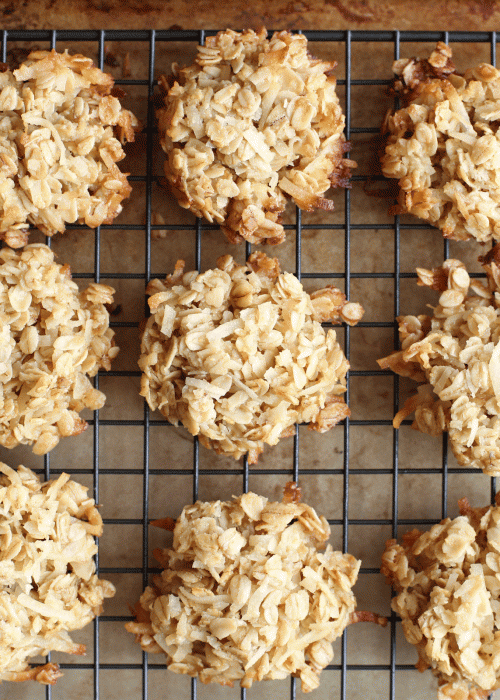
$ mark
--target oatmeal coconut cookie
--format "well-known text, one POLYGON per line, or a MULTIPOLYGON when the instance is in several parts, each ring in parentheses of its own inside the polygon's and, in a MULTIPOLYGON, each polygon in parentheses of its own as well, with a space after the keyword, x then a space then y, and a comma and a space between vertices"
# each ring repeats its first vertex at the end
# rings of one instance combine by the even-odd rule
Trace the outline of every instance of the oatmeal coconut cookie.
POLYGON ((81 55, 61 54, 53 51, 33 51, 17 70, 0 72, 0 238, 16 249, 28 242, 28 224, 33 224, 48 236, 65 231, 66 224, 76 222, 94 228, 103 223, 110 223, 120 213, 122 200, 129 196, 131 189, 124 174, 115 164, 126 156, 120 143, 134 140, 134 131, 140 126, 134 115, 121 107, 119 100, 112 94, 113 78, 95 67, 92 60, 81 55))
POLYGON ((471 508, 466 498, 459 502, 461 515, 453 520, 447 518, 426 532, 414 530, 403 536, 403 544, 399 545, 396 540, 388 540, 382 559, 382 572, 398 594, 392 601, 392 609, 401 616, 405 638, 416 647, 419 657, 417 668, 422 671, 429 668, 439 678, 439 700, 486 700, 491 692, 500 687, 500 511, 498 493, 496 505, 483 508, 471 508))
POLYGON ((481 259, 488 278, 488 284, 469 277, 464 265, 458 260, 448 259, 441 268, 430 270, 417 268, 418 284, 440 291, 439 304, 434 308, 432 317, 426 315, 398 317, 399 331, 402 349, 378 361, 380 366, 423 383, 394 418, 394 427, 398 428, 404 418, 415 412, 414 428, 434 436, 448 431, 453 452, 460 464, 479 468, 492 477, 500 474, 500 247, 496 246, 488 255, 481 259))
POLYGON ((283 437, 294 434, 294 424, 304 422, 319 432, 326 431, 351 413, 343 399, 348 363, 332 329, 324 331, 320 322, 341 319, 352 325, 361 319, 364 309, 358 304, 349 302, 337 288, 330 287, 308 294, 293 274, 280 273, 278 261, 261 253, 252 253, 246 265, 240 266, 228 255, 218 259, 217 268, 201 273, 184 271, 184 261, 178 261, 174 273, 164 281, 153 280, 147 288, 151 312, 142 337, 140 367, 142 371, 141 392, 152 410, 158 409, 174 425, 181 423, 207 447, 238 459, 248 451, 250 463, 255 463, 265 444, 274 445, 283 437))
POLYGON ((146 652, 165 653, 169 670, 199 678, 201 682, 232 686, 235 680, 248 689, 255 680, 283 679, 291 675, 300 678, 303 692, 318 688, 320 672, 333 660, 332 643, 351 621, 369 620, 384 625, 387 620, 366 612, 355 612, 356 601, 351 589, 356 581, 360 564, 353 556, 334 551, 329 544, 321 553, 330 534, 328 523, 309 506, 299 503, 300 492, 293 483, 288 483, 282 504, 250 492, 228 502, 198 502, 185 508, 176 523, 168 519, 152 523, 174 530, 173 549, 156 550, 155 555, 163 570, 145 590, 136 608, 137 620, 125 625, 146 652))
POLYGON ((310 211, 315 208, 333 209, 333 202, 321 196, 332 186, 349 186, 349 168, 356 165, 343 157, 348 148, 343 136, 344 119, 336 92, 336 79, 328 73, 337 64, 310 57, 306 36, 284 32, 275 33, 269 41, 263 28, 258 34, 249 29, 241 33, 228 30, 207 39, 205 46, 199 46, 194 65, 179 70, 175 64, 173 86, 164 75, 159 79, 165 93, 165 107, 158 112, 161 146, 168 156, 165 166, 166 177, 181 206, 220 225, 230 242, 279 243, 286 237, 279 215, 284 211, 287 198, 291 198, 300 208, 310 211))
POLYGON ((394 87, 404 107, 387 116, 382 130, 388 135, 385 153, 382 158, 382 168, 385 176, 399 180, 399 211, 417 216, 440 228, 445 237, 458 240, 465 240, 473 237, 482 243, 500 236, 500 181, 498 164, 500 160, 500 72, 492 65, 481 63, 465 72, 463 76, 456 73, 450 47, 439 42, 428 60, 414 58, 395 61, 393 69, 396 75, 394 87))
POLYGON ((31 657, 45 655, 51 651, 79 654, 85 654, 85 646, 72 642, 69 632, 83 628, 101 612, 103 600, 114 595, 116 589, 109 581, 97 579, 93 557, 98 550, 93 537, 102 535, 102 520, 92 499, 87 496, 87 488, 71 480, 65 472, 55 480, 42 483, 36 474, 21 465, 17 471, 0 462, 0 526, 1 530, 0 595, 0 680, 15 681, 34 680, 46 684, 53 684, 62 675, 57 664, 52 663, 30 668, 28 661, 31 657))
POLYGON ((34 454, 45 454, 56 446, 61 436, 77 435, 87 428, 87 423, 77 415, 85 408, 98 409, 104 405, 105 395, 94 388, 89 380, 101 368, 110 369, 110 362, 119 352, 113 341, 114 332, 109 327, 109 315, 105 305, 112 303, 114 288, 92 283, 82 292, 71 279, 70 267, 56 264, 53 252, 45 245, 32 243, 19 252, 5 247, 0 250, 0 445, 9 448, 22 444, 33 444, 34 454))

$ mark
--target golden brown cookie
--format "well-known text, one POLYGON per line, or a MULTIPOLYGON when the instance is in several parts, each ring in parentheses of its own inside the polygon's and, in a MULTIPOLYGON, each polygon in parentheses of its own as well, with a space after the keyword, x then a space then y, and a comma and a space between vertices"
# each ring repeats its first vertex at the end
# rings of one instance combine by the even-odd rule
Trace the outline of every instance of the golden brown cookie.
POLYGON ((392 609, 401 616, 403 631, 407 640, 416 647, 419 657, 417 668, 422 671, 429 667, 439 680, 439 700, 486 700, 493 690, 500 687, 500 582, 500 506, 470 508, 466 498, 459 502, 461 515, 454 519, 447 518, 426 532, 414 530, 404 535, 402 546, 395 540, 388 540, 382 559, 382 572, 398 595, 392 601, 392 609))
POLYGON ((136 608, 137 621, 125 624, 145 651, 165 654, 167 666, 171 671, 197 677, 204 683, 212 682, 232 686, 235 680, 248 689, 255 680, 284 679, 290 675, 300 678, 303 693, 318 688, 320 672, 333 660, 332 643, 352 621, 368 620, 384 625, 386 620, 370 613, 355 613, 356 600, 351 590, 356 581, 360 564, 353 556, 334 551, 329 544, 321 552, 330 533, 327 521, 307 505, 299 503, 300 491, 288 484, 283 502, 275 502, 251 492, 227 502, 199 502, 185 507, 177 522, 158 521, 158 525, 174 530, 173 547, 154 553, 163 570, 144 591, 136 608))
POLYGON ((0 613, 1 621, 0 658, 0 680, 16 681, 35 680, 44 684, 52 684, 62 675, 57 664, 49 663, 43 666, 30 667, 28 662, 30 658, 54 651, 80 655, 85 653, 85 646, 72 641, 68 633, 82 628, 101 612, 103 600, 114 595, 115 589, 111 582, 96 577, 93 556, 98 551, 93 537, 102 535, 102 521, 93 499, 88 498, 86 488, 71 480, 68 474, 62 473, 57 479, 42 483, 36 474, 21 465, 17 471, 0 462, 0 523, 2 534, 2 559, 0 565, 0 613))
POLYGON ((72 281, 70 267, 56 264, 53 252, 44 244, 32 244, 19 251, 4 247, 0 253, 0 445, 10 449, 20 444, 33 444, 34 454, 44 454, 54 448, 62 436, 77 435, 87 428, 87 423, 78 415, 84 408, 97 409, 104 405, 105 395, 93 387, 89 379, 101 368, 110 369, 111 361, 118 353, 109 324, 109 314, 105 305, 112 303, 114 289, 105 285, 92 283, 80 293, 76 283, 72 281))
POLYGON ((181 423, 207 447, 237 458, 248 452, 250 463, 255 463, 265 444, 274 445, 283 437, 294 433, 294 424, 304 422, 323 433, 350 414, 343 398, 348 363, 332 329, 326 330, 320 325, 322 321, 343 320, 352 325, 362 318, 363 310, 359 304, 349 302, 338 289, 331 287, 308 294, 293 274, 280 272, 278 261, 261 253, 252 253, 246 266, 237 265, 230 255, 219 258, 217 268, 203 273, 185 272, 183 260, 178 262, 174 273, 164 281, 153 280, 147 288, 151 312, 142 337, 140 367, 142 371, 141 392, 152 410, 158 409, 173 425, 181 423))
POLYGON ((488 285, 477 279, 471 279, 462 262, 448 259, 441 268, 430 270, 417 267, 418 283, 440 292, 439 300, 431 315, 407 316, 398 317, 400 338, 402 349, 378 361, 381 368, 390 369, 402 376, 410 377, 421 384, 416 395, 410 398, 394 418, 394 427, 399 427, 403 419, 415 412, 413 427, 425 433, 438 436, 444 431, 448 432, 452 450, 460 464, 482 469, 484 473, 493 476, 500 474, 500 327, 499 294, 500 286, 499 249, 497 245, 483 260, 488 279, 488 285))
POLYGON ((277 31, 269 41, 263 28, 258 34, 249 29, 241 33, 228 30, 208 38, 204 46, 199 46, 195 64, 180 70, 174 65, 174 82, 172 86, 164 75, 160 80, 165 92, 165 107, 158 112, 161 144, 168 157, 165 166, 166 177, 180 205, 220 226, 231 242, 281 243, 286 235, 279 219, 288 198, 307 211, 317 208, 333 209, 333 202, 322 196, 332 186, 348 186, 349 168, 356 165, 343 157, 348 148, 343 138, 344 118, 335 89, 337 80, 329 74, 336 64, 313 58, 308 52, 307 38, 303 35, 277 31))
POLYGON ((463 76, 457 73, 451 59, 451 48, 440 42, 428 59, 401 59, 395 62, 393 69, 396 75, 393 88, 403 103, 402 108, 388 115, 383 127, 387 140, 382 162, 384 176, 397 179, 399 187, 399 212, 413 214, 441 229, 446 239, 465 240, 473 237, 482 243, 499 237, 500 231, 500 134, 498 130, 500 114, 500 72, 492 65, 481 63, 467 70, 463 76))
POLYGON ((112 94, 113 78, 95 67, 92 60, 81 55, 61 54, 53 51, 33 51, 18 69, 0 71, 0 238, 14 248, 22 247, 28 240, 28 225, 32 224, 48 236, 64 232, 67 224, 78 223, 94 228, 104 223, 111 223, 122 209, 122 200, 129 196, 131 189, 125 174, 115 164, 126 156, 120 144, 134 140, 134 132, 140 125, 132 113, 122 108, 118 99, 112 94))

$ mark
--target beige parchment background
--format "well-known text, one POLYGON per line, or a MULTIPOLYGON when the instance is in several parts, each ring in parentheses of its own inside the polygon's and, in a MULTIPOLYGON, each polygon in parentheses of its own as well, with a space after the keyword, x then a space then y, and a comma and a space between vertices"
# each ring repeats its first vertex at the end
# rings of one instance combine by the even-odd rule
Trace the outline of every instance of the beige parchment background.
MULTIPOLYGON (((149 445, 149 502, 146 514, 143 509, 145 432, 143 400, 138 396, 139 376, 101 375, 98 386, 107 394, 107 403, 99 413, 99 501, 106 524, 99 550, 101 573, 117 586, 117 597, 108 601, 98 631, 100 646, 100 698, 107 700, 137 700, 142 697, 142 652, 115 617, 129 615, 128 605, 135 602, 143 587, 143 520, 176 515, 193 497, 193 439, 184 429, 166 426, 158 414, 150 414, 149 445), (132 569, 135 573, 105 573, 118 566, 132 569), (118 664, 133 664, 131 669, 113 668, 118 664), (124 425, 107 425, 114 420, 131 422, 124 425)), ((377 570, 385 541, 392 534, 394 433, 390 424, 362 425, 357 421, 391 421, 393 414, 394 377, 383 375, 350 377, 351 423, 347 437, 342 424, 323 436, 299 427, 300 482, 304 499, 333 521, 331 544, 342 547, 345 439, 349 446, 348 541, 348 550, 363 561, 363 569, 377 570)), ((307 290, 333 283, 343 288, 346 265, 345 224, 348 208, 351 220, 350 259, 351 273, 391 273, 379 278, 352 278, 349 297, 365 306, 364 323, 393 322, 395 309, 395 224, 384 199, 366 195, 361 181, 354 181, 348 203, 343 191, 333 191, 334 213, 302 213, 302 273, 331 273, 325 280, 303 279, 307 290), (320 228, 335 223, 340 229, 320 228)), ((144 318, 144 278, 113 278, 114 273, 146 274, 146 183, 134 182, 132 195, 116 223, 138 225, 138 230, 102 229, 100 237, 100 281, 115 286, 118 311, 112 321, 132 324, 115 328, 121 351, 113 367, 114 372, 136 372, 139 347, 137 324, 144 318)), ((442 466, 442 441, 416 433, 404 425, 399 434, 399 465, 397 511, 399 520, 440 520, 443 512, 443 474, 428 471, 442 466)), ((347 631, 347 660, 346 695, 349 700, 389 698, 391 650, 390 630, 362 623, 347 631), (382 666, 371 671, 361 667, 366 664, 382 666)), ((226 499, 243 489, 243 465, 200 448, 199 499, 226 499), (211 469, 224 469, 223 475, 209 474, 211 469)), ((291 438, 266 451, 249 475, 249 488, 277 500, 292 473, 294 444, 291 438)), ((416 265, 434 267, 443 261, 443 242, 439 231, 403 228, 418 221, 401 217, 400 272, 412 273, 416 265)), ((91 425, 83 435, 63 440, 50 456, 50 470, 63 470, 93 488, 94 429, 91 425)), ((376 360, 394 348, 394 327, 364 327, 350 330, 350 359, 352 371, 377 372, 376 360)), ((86 285, 95 269, 95 233, 75 229, 52 239, 60 263, 69 263, 80 284, 86 285)), ((166 238, 151 241, 151 271, 154 276, 171 272, 177 257, 194 267, 195 233, 179 229, 169 231, 166 238)), ((383 85, 351 85, 351 128, 377 128, 391 101, 383 85)), ((352 46, 352 79, 389 79, 394 48, 392 43, 354 42, 352 46)), ((457 515, 457 499, 465 494, 474 505, 485 505, 491 497, 490 480, 480 473, 453 472, 457 465, 450 455, 446 506, 449 516, 457 515)), ((184 700, 190 697, 190 680, 161 669, 162 657, 152 656, 148 676, 148 700, 184 700)), ((378 572, 362 573, 355 590, 359 608, 389 614, 391 593, 378 572)), ((144 42, 110 42, 106 45, 118 65, 105 68, 121 79, 124 56, 128 51, 134 80, 148 78, 148 45, 144 42)), ((68 668, 51 692, 54 699, 86 700, 94 697, 92 668, 68 668)), ((396 700, 428 700, 436 695, 434 677, 411 670, 396 670, 396 700)), ((161 214, 171 226, 194 225, 194 216, 181 209, 156 181, 152 187, 151 211, 161 214)), ((157 42, 155 76, 168 71, 172 62, 188 63, 195 54, 195 42, 157 42)), ((202 236, 202 270, 212 266, 219 255, 229 252, 243 262, 245 248, 231 246, 219 231, 205 231, 202 236)), ((400 308, 403 313, 420 312, 436 298, 417 287, 414 278, 400 279, 400 308)), ((353 133, 351 157, 358 161, 357 176, 368 176, 375 146, 370 133, 353 133)), ((123 169, 135 175, 146 176, 146 134, 139 134, 136 143, 128 146, 123 169)), ((259 683, 246 694, 249 699, 276 700, 290 697, 290 682, 259 683)), ((45 697, 45 688, 31 684, 0 686, 0 698, 7 700, 40 700, 45 697)), ((489 44, 457 44, 453 46, 459 67, 490 58, 489 44)), ((341 697, 341 673, 335 669, 323 672, 321 688, 310 697, 316 700, 336 700, 341 697)), ((345 78, 345 45, 341 42, 311 44, 312 53, 338 60, 337 77, 345 78)), ((128 86, 124 104, 147 122, 147 85, 128 86)), ((74 659, 55 654, 52 659, 65 664, 93 664, 95 656, 93 626, 73 636, 87 645, 87 657, 74 659)), ((265 251, 279 257, 283 269, 295 270, 296 233, 290 229, 285 244, 265 251)), ((0 448, 0 460, 42 469, 43 459, 35 457, 27 447, 9 451, 0 448)), ((450 257, 459 257, 477 271, 477 255, 483 252, 475 242, 450 244, 450 257)), ((239 689, 198 686, 198 700, 233 700, 240 697, 239 689)), ((417 656, 403 638, 397 623, 395 655, 397 665, 414 664, 417 656)), ((154 567, 153 548, 166 544, 165 534, 151 527, 147 529, 149 566, 154 567)), ((57 46, 98 58, 96 42, 61 42, 57 46)), ((402 44, 401 56, 427 52, 432 44, 402 44)), ((161 176, 163 155, 154 136, 153 174, 161 176)), ((292 206, 286 212, 287 223, 295 224, 296 212, 292 206)), ((400 380, 400 393, 403 400, 412 385, 400 380)), ((341 662, 341 642, 336 643, 335 665, 341 662)), ((403 522, 399 534, 414 526, 403 522)), ((24 48, 28 45, 19 41, 10 47, 24 48)), ((338 86, 345 103, 346 87, 338 86)))

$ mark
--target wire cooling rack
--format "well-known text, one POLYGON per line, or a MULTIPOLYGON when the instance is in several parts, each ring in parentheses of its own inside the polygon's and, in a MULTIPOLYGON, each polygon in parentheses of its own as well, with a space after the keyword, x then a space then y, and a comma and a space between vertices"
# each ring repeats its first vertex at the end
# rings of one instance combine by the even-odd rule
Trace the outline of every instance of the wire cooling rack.
MULTIPOLYGON (((398 516, 398 488, 401 475, 435 474, 440 476, 441 500, 441 517, 447 517, 449 474, 476 472, 448 465, 446 435, 443 439, 440 464, 430 468, 399 467, 400 437, 389 418, 347 419, 334 430, 343 432, 342 463, 336 468, 303 467, 300 463, 300 430, 296 429, 290 462, 278 468, 250 468, 246 459, 229 469, 202 468, 197 438, 193 441, 191 469, 164 468, 150 460, 150 435, 152 430, 170 430, 168 424, 150 412, 144 403, 143 419, 139 420, 103 419, 97 410, 92 420, 93 446, 90 461, 74 470, 74 474, 86 474, 92 479, 94 500, 100 501, 100 476, 114 474, 118 493, 120 477, 139 473, 142 479, 142 519, 106 518, 105 525, 142 525, 142 567, 100 566, 96 557, 100 576, 113 575, 119 586, 120 576, 132 574, 142 578, 142 588, 146 585, 153 569, 149 564, 150 481, 153 476, 164 478, 165 492, 169 490, 169 477, 188 474, 191 478, 193 500, 197 499, 201 476, 239 475, 242 492, 248 490, 251 475, 286 475, 298 481, 306 474, 335 475, 342 480, 342 506, 340 517, 329 519, 330 524, 340 529, 342 550, 350 550, 349 526, 386 527, 392 537, 397 537, 400 526, 420 525, 425 528, 438 520, 429 518, 404 518, 398 516), (351 518, 349 509, 350 481, 359 474, 390 475, 390 514, 384 518, 351 518), (100 429, 108 426, 141 428, 143 433, 143 467, 137 470, 126 464, 110 470, 100 456, 100 429), (385 426, 392 431, 392 463, 385 468, 363 469, 350 463, 351 428, 365 428, 372 426, 385 426)), ((104 224, 95 231, 93 272, 73 270, 74 279, 102 280, 147 281, 173 268, 173 262, 162 272, 152 267, 151 232, 157 229, 185 231, 195 239, 194 259, 197 269, 201 269, 204 232, 218 228, 198 219, 191 224, 154 224, 152 214, 152 191, 157 179, 153 167, 154 153, 158 150, 153 101, 158 70, 155 60, 158 46, 170 42, 201 43, 216 31, 153 30, 149 31, 65 31, 4 30, 0 32, 2 61, 7 61, 9 47, 15 42, 34 42, 62 50, 67 42, 89 42, 96 47, 99 67, 105 71, 105 42, 139 42, 147 59, 148 74, 146 79, 117 79, 115 84, 147 88, 148 104, 146 125, 146 171, 134 173, 129 178, 132 184, 142 183, 145 208, 145 224, 104 224), (103 271, 101 265, 101 235, 106 231, 137 231, 139 245, 144 245, 144 267, 133 272, 103 271)), ((421 231, 431 228, 414 220, 402 221, 396 215, 390 223, 353 223, 351 219, 352 204, 367 176, 354 174, 352 190, 335 196, 344 198, 344 222, 304 224, 302 211, 296 209, 293 221, 285 226, 290 237, 295 236, 295 275, 303 280, 341 279, 345 286, 345 293, 349 297, 352 280, 389 280, 393 290, 393 305, 384 321, 362 321, 358 327, 370 329, 393 329, 394 348, 398 347, 397 327, 392 319, 400 314, 400 292, 402 279, 416 277, 415 273, 400 271, 401 235, 404 231, 421 231), (312 229, 344 232, 343 271, 315 271, 303 265, 302 246, 303 234, 312 229), (366 272, 358 269, 351 259, 352 232, 385 231, 393 235, 392 248, 387 251, 392 271, 366 272)), ((310 42, 336 42, 345 62, 345 73, 337 75, 343 90, 347 140, 377 132, 376 126, 351 126, 351 93, 354 86, 386 85, 386 79, 358 79, 353 76, 353 46, 360 44, 382 43, 393 45, 393 58, 399 58, 401 44, 442 41, 456 43, 472 42, 489 45, 490 62, 495 65, 497 36, 491 32, 305 31, 310 42)), ((121 633, 127 635, 122 626, 131 616, 104 614, 93 622, 93 652, 82 662, 60 663, 65 675, 83 671, 92 673, 92 693, 95 700, 119 697, 130 699, 154 700, 148 682, 152 669, 165 668, 159 657, 142 655, 142 663, 105 663, 101 661, 103 629, 111 623, 120 623, 121 633), (106 671, 116 671, 116 695, 101 689, 100 677, 106 671), (125 671, 141 672, 140 690, 128 690, 125 671)), ((396 653, 398 620, 392 613, 389 626, 390 645, 386 663, 352 663, 348 655, 347 634, 343 637, 334 661, 322 675, 322 686, 330 672, 338 674, 327 694, 329 698, 351 698, 348 677, 350 672, 381 673, 387 678, 387 694, 390 699, 413 697, 409 686, 402 695, 397 692, 397 679, 415 667, 410 663, 399 663, 396 653)), ((392 413, 399 409, 400 380, 387 370, 351 370, 347 383, 348 404, 352 379, 388 376, 393 382, 392 413)), ((293 678, 285 690, 273 695, 272 684, 261 684, 251 691, 237 690, 241 697, 259 697, 260 692, 270 693, 269 697, 294 699, 301 694, 293 678)), ((162 698, 166 700, 183 700, 175 690, 169 691, 172 675, 165 670, 162 698)), ((111 321, 115 329, 138 327, 143 310, 137 309, 137 321, 111 321)), ((192 678, 184 697, 198 700, 203 690, 192 678)), ((52 465, 50 455, 45 455, 43 471, 47 479, 63 470, 52 465)), ((100 377, 139 377, 137 370, 113 370, 100 377)), ((34 698, 33 684, 24 685, 15 698, 34 698)), ((345 355, 350 358, 352 328, 344 328, 345 355)), ((47 700, 62 696, 56 686, 44 690, 47 700)), ((360 577, 378 574, 377 567, 362 567, 360 577)), ((449 257, 449 243, 444 241, 443 259, 449 257)), ((492 479, 491 498, 497 489, 492 479)), ((271 253, 280 257, 278 246, 271 253)), ((366 698, 382 697, 374 692, 366 698)), ((161 70, 167 72, 169 67, 162 64, 161 70)), ((233 253, 232 247, 228 244, 227 251, 233 253)))

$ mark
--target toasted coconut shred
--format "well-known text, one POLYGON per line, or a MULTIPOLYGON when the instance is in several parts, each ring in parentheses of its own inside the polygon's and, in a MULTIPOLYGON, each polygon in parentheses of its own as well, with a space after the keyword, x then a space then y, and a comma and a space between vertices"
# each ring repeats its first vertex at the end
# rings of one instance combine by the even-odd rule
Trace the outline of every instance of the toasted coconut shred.
POLYGON ((486 700, 492 691, 500 687, 500 509, 498 505, 481 508, 471 508, 465 498, 459 502, 461 515, 454 519, 447 518, 426 532, 415 530, 404 535, 402 546, 395 540, 388 540, 382 559, 382 572, 398 594, 392 601, 392 609, 401 616, 405 638, 416 647, 419 657, 417 668, 422 671, 429 667, 439 680, 439 700, 486 700))
POLYGON ((61 436, 79 435, 88 425, 78 414, 83 408, 98 409, 104 405, 105 395, 93 387, 89 379, 101 368, 110 369, 110 362, 119 352, 113 341, 114 332, 109 327, 109 315, 105 305, 112 303, 114 289, 105 285, 92 283, 82 293, 71 279, 70 266, 55 264, 53 252, 45 245, 32 243, 19 252, 5 247, 0 252, 0 445, 10 449, 20 444, 33 444, 34 454, 45 454, 57 445, 61 436))
POLYGON ((86 488, 71 480, 68 474, 62 473, 58 479, 42 483, 36 474, 21 465, 17 471, 0 462, 0 521, 2 558, 0 564, 0 680, 17 681, 32 680, 51 685, 62 675, 57 664, 52 663, 30 668, 28 661, 31 657, 45 655, 51 651, 65 652, 71 654, 85 654, 85 646, 72 642, 69 632, 83 627, 101 612, 103 600, 114 595, 116 589, 109 581, 97 579, 93 557, 98 550, 93 537, 102 535, 102 520, 92 499, 88 498, 86 488))
POLYGON ((332 328, 325 332, 320 322, 341 319, 353 326, 363 315, 360 304, 349 302, 338 289, 330 287, 308 294, 293 274, 280 273, 278 261, 260 253, 252 253, 246 265, 239 266, 230 255, 219 258, 216 268, 203 273, 185 272, 183 260, 178 262, 174 273, 164 281, 152 280, 147 289, 152 314, 148 320, 142 337, 140 365, 142 372, 141 391, 152 410, 158 409, 174 425, 181 423, 207 447, 237 458, 248 452, 250 463, 255 463, 265 444, 275 445, 281 437, 292 434, 294 423, 306 422, 315 430, 323 433, 350 414, 343 398, 348 364, 332 328))
POLYGON ((81 55, 60 54, 54 51, 33 51, 17 70, 0 72, 0 238, 16 249, 27 243, 29 222, 48 235, 65 232, 66 224, 76 222, 94 228, 103 223, 110 223, 120 213, 122 200, 129 196, 131 189, 125 176, 115 164, 126 156, 120 144, 134 140, 134 132, 140 125, 132 113, 122 108, 118 99, 111 94, 114 82, 112 77, 96 68, 91 60, 81 55))
POLYGON ((497 245, 482 261, 488 277, 488 284, 470 278, 462 262, 451 259, 445 261, 443 267, 431 270, 417 268, 418 283, 441 292, 438 305, 434 309, 432 316, 402 316, 398 318, 400 338, 402 349, 378 361, 380 366, 422 383, 416 395, 407 400, 404 407, 394 418, 394 427, 398 428, 403 419, 415 411, 414 428, 428 434, 439 435, 444 431, 448 432, 453 453, 461 465, 476 467, 491 476, 500 475, 500 271, 500 249, 497 245))
MULTIPOLYGON (((145 590, 136 609, 137 621, 124 625, 146 652, 165 653, 168 669, 197 678, 202 682, 233 686, 234 680, 247 689, 257 680, 283 679, 291 675, 300 678, 303 692, 308 692, 318 687, 320 673, 333 659, 332 641, 341 635, 354 613, 356 602, 351 590, 356 581, 360 564, 353 556, 333 551, 330 545, 321 553, 330 531, 327 521, 309 506, 288 500, 279 504, 252 492, 226 502, 198 502, 185 508, 175 524, 173 548, 154 552, 163 570, 145 590)), ((386 619, 372 616, 374 621, 385 625, 386 619)))
POLYGON ((164 168, 166 177, 181 206, 210 221, 219 224, 230 241, 277 244, 284 240, 285 234, 280 218, 288 197, 307 212, 317 207, 333 210, 333 203, 321 196, 332 186, 348 186, 349 168, 356 165, 342 156, 348 149, 343 137, 344 119, 336 92, 336 79, 328 74, 337 64, 313 58, 308 54, 306 36, 284 32, 275 33, 269 41, 263 28, 258 34, 249 29, 241 33, 228 30, 207 39, 205 45, 199 46, 194 65, 179 70, 173 65, 175 81, 171 88, 165 75, 159 79, 165 93, 165 107, 158 112, 162 148, 169 155, 164 168))
POLYGON ((429 59, 401 59, 395 62, 393 69, 396 76, 394 87, 404 107, 387 116, 383 129, 388 135, 386 150, 382 160, 382 168, 385 176, 399 180, 399 212, 413 214, 440 228, 446 238, 465 240, 473 237, 482 242, 489 241, 500 236, 500 179, 498 165, 500 157, 500 133, 498 129, 500 114, 500 72, 492 65, 481 63, 465 72, 464 76, 457 74, 451 59, 452 50, 440 41, 429 59))

